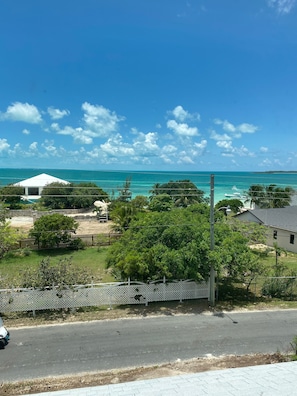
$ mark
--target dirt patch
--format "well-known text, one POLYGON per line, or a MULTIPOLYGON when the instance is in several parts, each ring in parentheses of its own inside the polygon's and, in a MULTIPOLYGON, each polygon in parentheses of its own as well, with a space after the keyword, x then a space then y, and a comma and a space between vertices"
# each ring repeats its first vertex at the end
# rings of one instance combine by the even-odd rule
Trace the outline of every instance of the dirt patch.
MULTIPOLYGON (((112 222, 99 222, 92 213, 86 213, 84 218, 76 219, 79 225, 75 235, 84 235, 103 234, 107 234, 111 232, 112 222)), ((33 217, 24 217, 12 217, 9 221, 11 226, 24 233, 28 233, 33 226, 33 217)))
POLYGON ((217 370, 240 367, 278 363, 288 361, 288 358, 280 354, 258 354, 256 355, 231 356, 200 358, 153 366, 107 371, 80 375, 49 378, 20 382, 0 384, 1 395, 12 396, 70 389, 120 383, 132 381, 142 380, 202 372, 212 370, 217 370))
POLYGON ((102 234, 109 234, 111 231, 112 224, 111 222, 103 223, 98 222, 100 221, 92 220, 80 220, 78 221, 79 225, 78 228, 76 232, 76 235, 84 235, 97 234, 95 235, 102 234))

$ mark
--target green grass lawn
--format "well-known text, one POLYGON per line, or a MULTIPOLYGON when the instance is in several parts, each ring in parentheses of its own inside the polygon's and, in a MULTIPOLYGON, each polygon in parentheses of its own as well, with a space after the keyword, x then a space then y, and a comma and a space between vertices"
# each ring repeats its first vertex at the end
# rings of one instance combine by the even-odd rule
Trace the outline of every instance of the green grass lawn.
POLYGON ((37 269, 42 259, 49 257, 51 264, 57 263, 62 259, 71 259, 72 264, 80 268, 86 268, 92 275, 94 283, 103 282, 111 282, 115 280, 106 269, 105 263, 108 247, 101 247, 98 251, 98 247, 91 247, 84 250, 72 251, 65 249, 46 250, 36 251, 29 251, 29 255, 24 254, 24 251, 15 251, 8 254, 8 256, 0 260, 0 288, 7 284, 17 286, 22 273, 27 269, 37 269))
MULTIPOLYGON (((277 258, 279 264, 283 264, 287 267, 288 271, 293 271, 297 272, 297 253, 288 252, 286 253, 282 253, 280 257, 277 258)), ((276 264, 276 260, 275 253, 271 251, 267 257, 263 259, 266 264, 271 269, 272 273, 275 268, 276 264)))

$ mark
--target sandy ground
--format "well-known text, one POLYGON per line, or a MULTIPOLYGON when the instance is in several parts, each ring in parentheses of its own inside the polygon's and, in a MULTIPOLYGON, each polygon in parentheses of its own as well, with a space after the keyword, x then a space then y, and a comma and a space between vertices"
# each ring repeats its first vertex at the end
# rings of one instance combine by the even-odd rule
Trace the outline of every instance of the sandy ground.
MULTIPOLYGON (((100 223, 95 217, 92 213, 87 213, 84 219, 75 219, 80 224, 77 230, 76 235, 80 235, 97 234, 108 233, 111 231, 111 227, 112 223, 110 221, 107 223, 100 223)), ((29 231, 33 226, 33 217, 23 217, 12 217, 9 221, 11 226, 25 233, 29 231)))

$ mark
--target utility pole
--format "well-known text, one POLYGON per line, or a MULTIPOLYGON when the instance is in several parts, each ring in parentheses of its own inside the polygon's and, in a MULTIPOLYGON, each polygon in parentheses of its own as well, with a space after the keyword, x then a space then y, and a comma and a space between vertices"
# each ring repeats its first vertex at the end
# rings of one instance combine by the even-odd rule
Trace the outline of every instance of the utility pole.
MULTIPOLYGON (((210 250, 213 251, 214 249, 214 176, 212 173, 210 176, 210 250)), ((209 297, 210 305, 213 306, 215 305, 215 271, 214 266, 215 265, 211 264, 209 282, 210 280, 210 295, 209 297)))

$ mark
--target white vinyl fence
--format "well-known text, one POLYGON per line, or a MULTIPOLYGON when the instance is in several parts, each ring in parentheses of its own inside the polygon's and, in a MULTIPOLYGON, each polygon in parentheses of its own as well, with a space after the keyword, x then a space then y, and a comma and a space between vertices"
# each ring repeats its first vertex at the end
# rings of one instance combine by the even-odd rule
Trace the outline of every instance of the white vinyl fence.
POLYGON ((166 301, 194 299, 205 299, 209 297, 209 283, 198 283, 190 280, 169 282, 163 281, 146 284, 139 282, 129 282, 100 284, 77 286, 61 291, 55 288, 47 290, 25 289, 4 289, 0 290, 0 312, 33 311, 51 309, 71 309, 90 306, 109 306, 118 305, 141 304, 148 305, 149 302, 166 301))

